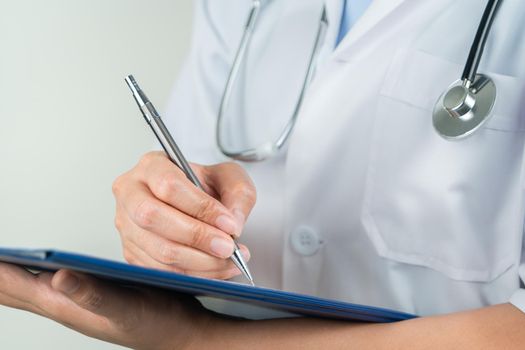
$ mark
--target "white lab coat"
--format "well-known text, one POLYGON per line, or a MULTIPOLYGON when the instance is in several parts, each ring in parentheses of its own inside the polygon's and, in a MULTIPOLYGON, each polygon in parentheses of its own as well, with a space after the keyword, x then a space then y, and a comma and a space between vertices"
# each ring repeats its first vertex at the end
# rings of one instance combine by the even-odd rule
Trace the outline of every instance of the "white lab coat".
MULTIPOLYGON (((444 141, 432 128, 431 111, 441 92, 460 76, 486 2, 477 0, 375 0, 334 52, 341 13, 341 0, 326 0, 330 25, 314 79, 309 89, 287 149, 279 157, 262 163, 244 164, 258 188, 258 200, 240 241, 249 246, 253 255, 249 265, 259 285, 348 301, 392 308, 421 315, 445 313, 510 301, 525 309, 520 271, 524 215, 523 186, 525 39, 525 2, 518 0, 505 0, 494 24, 480 69, 495 80, 499 92, 492 119, 475 135, 461 142, 444 141)), ((275 138, 288 120, 296 100, 317 29, 322 4, 320 0, 272 0, 263 8, 243 75, 238 84, 225 128, 232 146, 253 145, 275 138)), ((166 113, 168 125, 191 160, 206 163, 225 161, 215 143, 215 126, 219 102, 250 5, 248 0, 199 1, 197 5, 192 48, 166 113)))

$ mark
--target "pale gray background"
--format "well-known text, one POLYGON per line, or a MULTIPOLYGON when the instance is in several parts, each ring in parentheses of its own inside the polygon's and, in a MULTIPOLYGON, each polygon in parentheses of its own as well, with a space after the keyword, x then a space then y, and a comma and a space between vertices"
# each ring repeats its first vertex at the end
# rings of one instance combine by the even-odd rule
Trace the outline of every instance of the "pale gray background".
MULTIPOLYGON (((140 155, 152 147, 154 141, 122 79, 132 72, 162 112, 189 43, 193 5, 191 0, 0 0, 0 246, 49 247, 77 251, 121 260, 120 240, 113 226, 114 205, 110 187, 114 178, 132 166, 140 155)), ((0 307, 0 349, 114 349, 118 347, 84 337, 50 321, 21 312, 0 307)))

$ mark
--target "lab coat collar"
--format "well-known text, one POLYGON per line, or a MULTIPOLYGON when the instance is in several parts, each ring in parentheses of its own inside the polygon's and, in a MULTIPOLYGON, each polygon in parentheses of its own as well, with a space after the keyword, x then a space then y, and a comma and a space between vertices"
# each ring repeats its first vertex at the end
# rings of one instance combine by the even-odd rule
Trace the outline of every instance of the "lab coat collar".
MULTIPOLYGON (((369 31, 394 10, 408 0, 373 0, 369 7, 353 26, 334 51, 332 55, 336 56, 341 52, 346 51, 369 31)), ((342 4, 340 0, 327 0, 325 1, 328 19, 331 27, 336 26, 338 31, 340 21, 342 4)))

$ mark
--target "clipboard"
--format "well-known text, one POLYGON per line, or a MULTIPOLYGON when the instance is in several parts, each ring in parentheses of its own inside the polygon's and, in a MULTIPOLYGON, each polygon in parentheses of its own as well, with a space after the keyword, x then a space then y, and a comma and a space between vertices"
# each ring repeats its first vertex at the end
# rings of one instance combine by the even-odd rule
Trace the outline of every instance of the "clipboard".
POLYGON ((119 284, 161 288, 195 296, 222 300, 235 303, 236 307, 254 307, 287 316, 303 316, 353 321, 383 323, 400 321, 415 318, 415 315, 377 307, 355 304, 283 291, 246 285, 234 282, 207 279, 170 272, 140 267, 109 260, 56 250, 36 250, 0 248, 0 261, 17 265, 33 270, 46 271, 55 271, 59 269, 67 269, 92 275, 98 278, 112 281, 119 284))

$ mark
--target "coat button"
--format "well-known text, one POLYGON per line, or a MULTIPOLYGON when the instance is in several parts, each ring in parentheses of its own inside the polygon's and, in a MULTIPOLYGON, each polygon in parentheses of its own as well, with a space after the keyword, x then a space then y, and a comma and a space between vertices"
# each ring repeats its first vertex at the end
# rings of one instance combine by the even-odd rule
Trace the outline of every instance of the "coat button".
POLYGON ((290 236, 291 245, 293 250, 297 253, 304 256, 309 256, 313 255, 319 251, 322 241, 319 236, 312 228, 305 226, 300 226, 293 231, 290 236))

